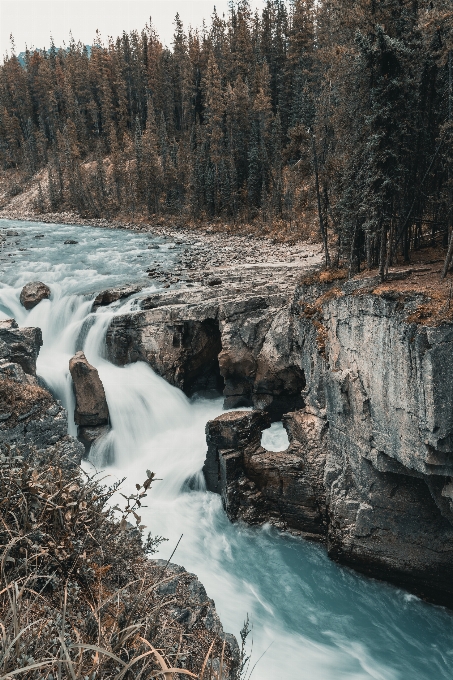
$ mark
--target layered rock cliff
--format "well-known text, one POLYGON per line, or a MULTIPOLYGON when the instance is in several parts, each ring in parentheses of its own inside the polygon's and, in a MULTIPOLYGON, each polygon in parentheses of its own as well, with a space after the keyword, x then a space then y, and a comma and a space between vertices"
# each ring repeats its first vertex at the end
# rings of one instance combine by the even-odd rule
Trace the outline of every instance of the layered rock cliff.
POLYGON ((188 394, 211 389, 221 389, 226 398, 225 407, 252 406, 270 411, 275 420, 281 418, 282 414, 303 403, 300 395, 304 385, 304 376, 298 364, 288 359, 294 355, 289 340, 290 313, 287 292, 274 283, 261 286, 242 286, 234 282, 213 290, 208 287, 189 290, 155 294, 137 300, 137 311, 115 317, 110 324, 106 338, 108 358, 117 365, 139 360, 145 361, 162 377, 188 394))
MULTIPOLYGON (((329 426, 327 455, 324 479, 329 517, 327 539, 329 554, 334 558, 372 575, 392 580, 438 601, 453 604, 452 568, 453 564, 453 516, 451 506, 451 480, 453 460, 453 411, 452 407, 453 363, 453 325, 449 322, 434 328, 410 321, 421 300, 415 296, 357 291, 353 294, 338 296, 323 305, 321 323, 325 331, 325 367, 322 375, 325 398, 325 418, 329 426)), ((312 405, 307 394, 307 409, 312 405)))
POLYGON ((435 601, 453 606, 453 403, 453 324, 449 319, 421 324, 419 310, 427 301, 426 294, 380 288, 376 279, 324 283, 316 275, 291 294, 283 294, 271 284, 258 290, 230 286, 221 291, 200 290, 156 295, 137 301, 137 311, 114 319, 106 337, 110 357, 118 363, 144 359, 162 376, 188 393, 210 387, 223 387, 226 407, 249 406, 260 412, 227 414, 207 425, 208 451, 205 472, 208 488, 222 494, 229 517, 253 523, 273 522, 276 526, 325 542, 331 557, 368 574, 393 581, 435 601), (290 439, 290 448, 278 454, 263 450, 259 435, 269 422, 282 419, 290 439))

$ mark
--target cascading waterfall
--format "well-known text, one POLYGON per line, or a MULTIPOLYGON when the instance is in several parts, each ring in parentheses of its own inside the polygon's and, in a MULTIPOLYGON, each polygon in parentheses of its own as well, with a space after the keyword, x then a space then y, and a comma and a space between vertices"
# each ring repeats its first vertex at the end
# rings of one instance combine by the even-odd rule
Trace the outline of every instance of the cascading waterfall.
MULTIPOLYGON (((252 665, 265 653, 251 676, 256 680, 339 680, 450 679, 453 666, 453 619, 446 610, 425 604, 401 590, 362 577, 329 561, 322 547, 279 534, 269 527, 258 529, 230 524, 223 511, 219 497, 205 491, 201 470, 206 450, 204 424, 222 411, 222 399, 189 399, 141 362, 118 368, 105 359, 105 334, 112 316, 131 307, 133 301, 117 303, 94 314, 90 312, 95 291, 113 285, 140 280, 145 265, 153 257, 172 257, 163 242, 161 251, 150 251, 147 262, 137 263, 147 242, 145 236, 88 228, 3 221, 3 227, 19 229, 21 245, 29 249, 10 257, 2 256, 2 281, 0 289, 0 313, 3 318, 14 316, 20 325, 39 326, 43 331, 44 343, 38 362, 38 372, 69 411, 71 435, 76 433, 72 417, 74 400, 67 362, 77 349, 83 349, 89 361, 97 367, 105 389, 111 418, 111 431, 94 446, 88 463, 101 467, 115 479, 126 476, 125 491, 144 479, 148 468, 161 480, 154 483, 141 519, 153 532, 169 539, 161 547, 161 558, 169 557, 182 533, 183 537, 173 559, 198 575, 215 603, 225 629, 237 635, 248 612, 253 625, 252 665), (28 312, 18 302, 21 287, 30 280, 41 280, 52 288, 52 297, 28 312), (77 246, 58 245, 70 237, 79 241, 77 246), (34 241, 34 235, 43 233, 45 238, 34 241)), ((275 424, 265 436, 269 448, 278 449, 283 441, 280 427, 275 424)))

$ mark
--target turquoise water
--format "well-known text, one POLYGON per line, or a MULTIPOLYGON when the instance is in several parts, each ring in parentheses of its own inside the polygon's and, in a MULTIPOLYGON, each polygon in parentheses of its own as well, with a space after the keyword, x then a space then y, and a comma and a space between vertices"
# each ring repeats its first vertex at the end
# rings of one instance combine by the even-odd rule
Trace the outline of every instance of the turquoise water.
MULTIPOLYGON (((68 364, 83 325, 91 318, 91 328, 83 343, 88 359, 97 366, 105 387, 113 429, 92 454, 93 463, 114 460, 106 469, 114 477, 127 476, 130 487, 143 478, 147 467, 163 479, 155 485, 142 521, 154 532, 170 539, 161 548, 161 557, 168 558, 182 533, 182 539, 173 560, 197 574, 215 603, 225 628, 237 635, 248 612, 253 625, 252 665, 265 653, 252 674, 254 680, 451 680, 453 673, 453 617, 447 610, 424 603, 400 589, 361 576, 329 561, 323 548, 279 533, 268 527, 257 529, 229 523, 218 496, 206 492, 200 472, 205 454, 204 423, 222 411, 221 399, 191 401, 156 375, 143 362, 121 368, 111 365, 103 356, 105 332, 112 315, 133 308, 133 301, 118 303, 93 316, 89 311, 96 292, 108 286, 136 282, 149 283, 144 270, 156 261, 170 267, 179 252, 167 241, 121 231, 1 220, 0 230, 17 229, 19 237, 8 237, 0 255, 0 314, 16 317, 20 325, 37 325, 43 328, 44 343, 38 363, 38 371, 71 412, 74 406, 68 364), (52 296, 27 313, 18 302, 22 284, 39 279, 51 286, 52 296), (66 239, 78 240, 78 245, 63 245, 66 239), (157 250, 148 250, 149 243, 160 245, 157 250), (184 482, 193 479, 190 491, 184 482)), ((269 447, 278 449, 282 430, 275 426, 269 434, 269 447)))

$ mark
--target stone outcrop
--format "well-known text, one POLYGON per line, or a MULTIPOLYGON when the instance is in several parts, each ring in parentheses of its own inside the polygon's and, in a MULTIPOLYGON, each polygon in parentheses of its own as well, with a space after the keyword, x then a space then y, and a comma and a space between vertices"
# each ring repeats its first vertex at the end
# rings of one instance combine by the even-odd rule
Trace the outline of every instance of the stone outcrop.
POLYGON ((261 432, 270 425, 270 416, 264 411, 227 412, 206 425, 208 452, 203 470, 208 490, 221 494, 226 511, 233 521, 240 519, 252 524, 269 522, 281 529, 290 529, 308 538, 318 540, 323 538, 326 524, 325 497, 323 482, 325 459, 325 452, 322 447, 323 433, 317 430, 319 424, 314 417, 300 412, 290 413, 285 416, 284 423, 290 442, 288 449, 282 452, 270 452, 261 447, 261 432))
POLYGON ((410 317, 419 302, 416 297, 365 294, 337 296, 323 307, 322 323, 326 330, 326 369, 324 379, 326 418, 329 424, 329 447, 325 475, 329 521, 327 544, 330 556, 369 574, 399 583, 435 600, 453 606, 453 586, 451 578, 453 562, 453 521, 450 493, 453 458, 453 418, 452 399, 453 369, 453 329, 450 323, 436 328, 410 323, 410 317))
POLYGON ((42 345, 42 334, 39 328, 19 328, 17 323, 14 319, 0 320, 0 373, 22 369, 23 374, 32 377, 36 377, 36 363, 39 352, 42 345), (11 368, 7 367, 11 364, 11 368))
POLYGON ((32 309, 44 299, 50 298, 51 292, 50 287, 43 283, 38 281, 26 284, 23 288, 20 294, 20 301, 23 307, 28 310, 32 309))
POLYGON ((136 286, 125 286, 107 289, 99 293, 94 300, 92 310, 95 312, 99 307, 106 306, 118 301, 126 298, 140 291, 142 287, 140 284, 136 286))
POLYGON ((109 412, 103 385, 96 368, 89 364, 83 352, 79 351, 72 357, 69 363, 69 368, 73 382, 76 404, 74 415, 75 423, 79 426, 78 433, 79 438, 85 445, 88 450, 93 442, 108 430, 109 412))
MULTIPOLYGON (((294 353, 276 353, 280 364, 297 354, 306 382, 302 395, 305 405, 301 410, 283 417, 291 445, 285 452, 271 453, 261 450, 257 431, 243 432, 240 445, 227 446, 215 420, 207 425, 208 454, 205 475, 209 489, 222 493, 226 510, 231 518, 260 523, 267 521, 311 537, 324 535, 330 557, 370 575, 392 581, 434 601, 453 606, 453 584, 451 578, 453 562, 453 393, 453 325, 449 323, 430 328, 410 321, 422 301, 419 295, 377 294, 372 291, 377 282, 355 284, 301 287, 293 302, 288 337, 294 353), (216 456, 231 474, 220 476, 217 490, 207 474, 207 466, 216 456), (290 469, 292 485, 287 480, 290 469)), ((235 428, 235 418, 230 414, 229 427, 235 428)), ((267 340, 276 343, 274 334, 267 340)))
POLYGON ((64 465, 79 465, 83 452, 83 446, 67 434, 68 426, 66 411, 40 383, 36 375, 36 361, 42 341, 41 332, 39 328, 19 328, 14 319, 0 321, 0 452, 16 451, 26 457, 33 450, 46 459, 56 458, 64 465))
POLYGON ((278 419, 286 412, 302 406, 301 391, 305 385, 305 377, 297 362, 288 333, 290 322, 288 296, 270 284, 262 288, 244 287, 229 283, 220 289, 205 288, 156 294, 137 300, 137 311, 114 317, 108 329, 106 339, 108 358, 118 365, 141 360, 146 362, 162 377, 188 394, 207 389, 223 390, 226 407, 252 406, 269 411, 274 419, 278 419))
MULTIPOLYGON (((223 388, 226 407, 252 406, 256 411, 224 415, 207 425, 208 451, 204 472, 209 490, 221 493, 230 518, 251 523, 269 522, 315 540, 325 540, 331 558, 374 576, 398 583, 432 600, 453 606, 453 390, 453 323, 448 321, 436 326, 418 324, 416 310, 427 301, 422 295, 381 289, 376 278, 323 283, 314 275, 291 295, 270 284, 244 287, 223 277, 221 286, 154 294, 137 299, 136 310, 113 319, 107 334, 108 356, 119 365, 138 360, 147 361, 157 373, 190 395, 202 385, 223 388), (291 444, 285 452, 267 452, 260 446, 261 432, 270 420, 283 420, 291 444)), ((407 273, 395 273, 389 279, 407 279, 407 273)))

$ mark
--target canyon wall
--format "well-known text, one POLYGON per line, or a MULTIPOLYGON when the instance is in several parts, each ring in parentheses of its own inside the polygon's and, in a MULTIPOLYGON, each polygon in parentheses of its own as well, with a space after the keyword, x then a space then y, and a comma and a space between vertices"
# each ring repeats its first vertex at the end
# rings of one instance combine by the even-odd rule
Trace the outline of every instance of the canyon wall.
POLYGON ((145 297, 137 302, 137 311, 114 318, 107 334, 107 356, 117 364, 144 359, 163 377, 189 394, 211 388, 223 389, 226 408, 253 407, 255 411, 228 413, 207 424, 208 452, 204 470, 208 489, 221 494, 230 519, 256 524, 267 522, 314 540, 325 541, 330 557, 375 577, 392 581, 434 601, 453 606, 453 326, 449 321, 437 326, 421 324, 416 312, 425 301, 422 295, 379 289, 376 279, 321 283, 316 275, 300 285, 292 296, 280 294, 275 288, 174 291, 145 297), (261 433, 273 421, 282 419, 291 443, 285 452, 269 452, 261 447, 261 433))
POLYGON ((310 336, 309 324, 316 326, 316 337, 310 356, 318 355, 311 372, 307 373, 306 410, 323 418, 328 425, 324 477, 327 514, 327 547, 331 557, 371 575, 394 581, 436 601, 452 605, 453 527, 451 480, 453 461, 453 324, 447 323, 432 327, 418 323, 416 311, 424 301, 419 295, 387 290, 379 293, 364 281, 356 289, 351 282, 338 291, 332 288, 314 303, 306 298, 314 293, 302 287, 297 301, 300 312, 294 315, 294 330, 302 339, 310 336))

